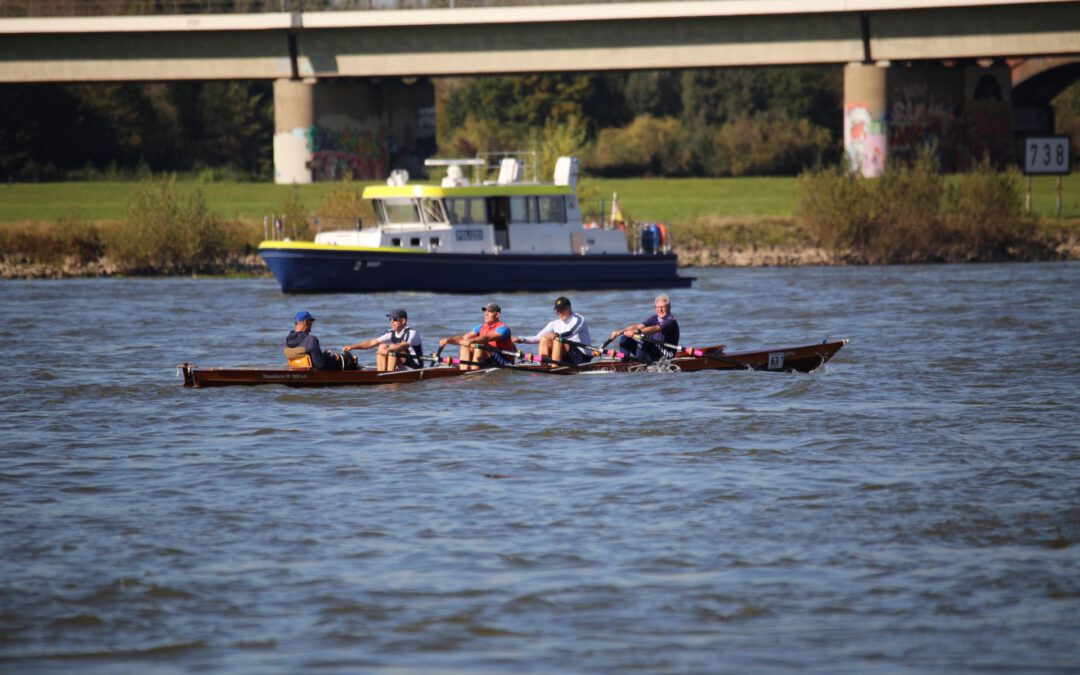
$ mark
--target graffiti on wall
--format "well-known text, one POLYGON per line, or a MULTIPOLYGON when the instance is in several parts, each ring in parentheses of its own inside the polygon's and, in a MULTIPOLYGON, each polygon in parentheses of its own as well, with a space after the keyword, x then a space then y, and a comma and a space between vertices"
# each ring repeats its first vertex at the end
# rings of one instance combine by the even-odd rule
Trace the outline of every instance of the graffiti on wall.
POLYGON ((347 125, 337 128, 316 124, 308 128, 305 132, 308 150, 311 154, 310 165, 313 179, 317 181, 334 180, 349 178, 360 180, 380 179, 388 174, 389 143, 385 126, 374 130, 347 125))
POLYGON ((957 158, 957 134, 960 128, 960 112, 955 105, 937 98, 930 93, 927 87, 919 85, 908 85, 895 93, 889 111, 888 140, 891 151, 898 157, 912 158, 924 146, 937 147, 940 161, 945 165, 954 165, 957 158))
POLYGON ((954 97, 935 95, 927 85, 911 84, 892 93, 888 116, 888 145, 891 155, 900 158, 911 158, 924 146, 936 147, 940 166, 947 171, 962 170, 986 157, 999 166, 1006 162, 1010 151, 1011 127, 1011 112, 1007 89, 993 76, 974 78, 965 97, 956 91, 954 97))
POLYGON ((885 130, 885 119, 874 119, 867 104, 860 102, 845 104, 844 128, 845 147, 852 170, 866 177, 880 176, 884 170, 888 146, 885 130))

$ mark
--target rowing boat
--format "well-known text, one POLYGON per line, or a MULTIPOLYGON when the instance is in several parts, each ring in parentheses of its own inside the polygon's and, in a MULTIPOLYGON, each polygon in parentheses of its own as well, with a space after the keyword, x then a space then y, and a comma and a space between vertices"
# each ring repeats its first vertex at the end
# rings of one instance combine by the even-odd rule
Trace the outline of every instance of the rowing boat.
MULTIPOLYGON (((847 339, 806 345, 724 353, 720 347, 709 347, 696 350, 702 356, 693 356, 685 352, 651 365, 611 360, 597 360, 577 366, 522 365, 505 368, 517 372, 559 375, 587 373, 655 371, 678 372, 694 372, 710 370, 754 370, 780 372, 812 372, 826 363, 846 344, 847 339)), ((365 369, 350 371, 322 371, 308 368, 272 367, 205 368, 184 362, 177 367, 186 387, 248 386, 274 384, 296 387, 359 386, 410 383, 485 373, 496 369, 466 371, 443 365, 423 369, 388 372, 365 369)))

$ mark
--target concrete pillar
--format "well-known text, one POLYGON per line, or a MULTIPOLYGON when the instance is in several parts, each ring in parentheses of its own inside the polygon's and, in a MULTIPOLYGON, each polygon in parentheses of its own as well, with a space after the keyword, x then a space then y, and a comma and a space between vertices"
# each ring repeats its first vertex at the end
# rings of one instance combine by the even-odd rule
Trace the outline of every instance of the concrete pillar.
POLYGON ((855 63, 844 67, 844 145, 852 170, 866 177, 880 176, 884 171, 888 153, 887 110, 888 102, 886 77, 889 66, 855 63))
POLYGON ((277 79, 274 84, 275 133, 273 142, 275 182, 279 184, 312 184, 312 145, 309 138, 314 129, 315 119, 315 82, 311 80, 301 81, 285 79, 277 79))

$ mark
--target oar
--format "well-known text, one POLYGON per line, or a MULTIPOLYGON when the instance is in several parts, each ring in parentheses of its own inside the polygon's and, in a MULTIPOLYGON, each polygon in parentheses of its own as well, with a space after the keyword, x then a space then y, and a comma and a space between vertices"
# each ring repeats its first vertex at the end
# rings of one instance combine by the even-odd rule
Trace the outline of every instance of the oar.
POLYGON ((410 358, 449 365, 464 365, 490 367, 489 365, 481 362, 475 362, 453 357, 441 357, 437 352, 431 356, 418 355, 414 355, 410 358))
POLYGON ((577 369, 577 366, 562 363, 543 357, 519 351, 503 350, 479 343, 474 343, 470 346, 492 353, 497 353, 518 360, 522 360, 539 364, 556 366, 550 369, 527 366, 501 365, 493 361, 493 366, 523 371, 561 374, 568 369, 577 369))
POLYGON ((593 345, 579 342, 559 337, 559 341, 565 344, 578 347, 592 352, 595 355, 602 355, 617 359, 625 359, 636 362, 643 362, 633 356, 620 351, 604 349, 614 338, 608 340, 600 348, 593 345))
POLYGON ((713 352, 706 352, 702 350, 668 343, 651 339, 644 334, 639 332, 634 335, 634 339, 642 342, 646 342, 672 350, 676 353, 683 351, 693 356, 714 359, 726 363, 737 366, 741 369, 754 370, 753 366, 736 360, 717 355, 713 352))

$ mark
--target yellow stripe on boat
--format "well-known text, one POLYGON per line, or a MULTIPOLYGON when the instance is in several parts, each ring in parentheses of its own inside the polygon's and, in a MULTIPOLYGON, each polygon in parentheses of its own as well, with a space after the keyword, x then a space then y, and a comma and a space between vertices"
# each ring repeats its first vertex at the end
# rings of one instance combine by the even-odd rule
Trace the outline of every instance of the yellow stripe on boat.
POLYGON ((323 244, 307 241, 268 240, 260 242, 258 249, 267 249, 301 250, 310 251, 315 250, 330 251, 384 252, 399 253, 428 254, 427 249, 420 247, 372 247, 323 244))
POLYGON ((406 198, 478 197, 572 195, 571 187, 529 184, 509 184, 507 185, 487 185, 463 187, 446 187, 426 185, 384 186, 366 186, 361 196, 365 199, 406 198))

